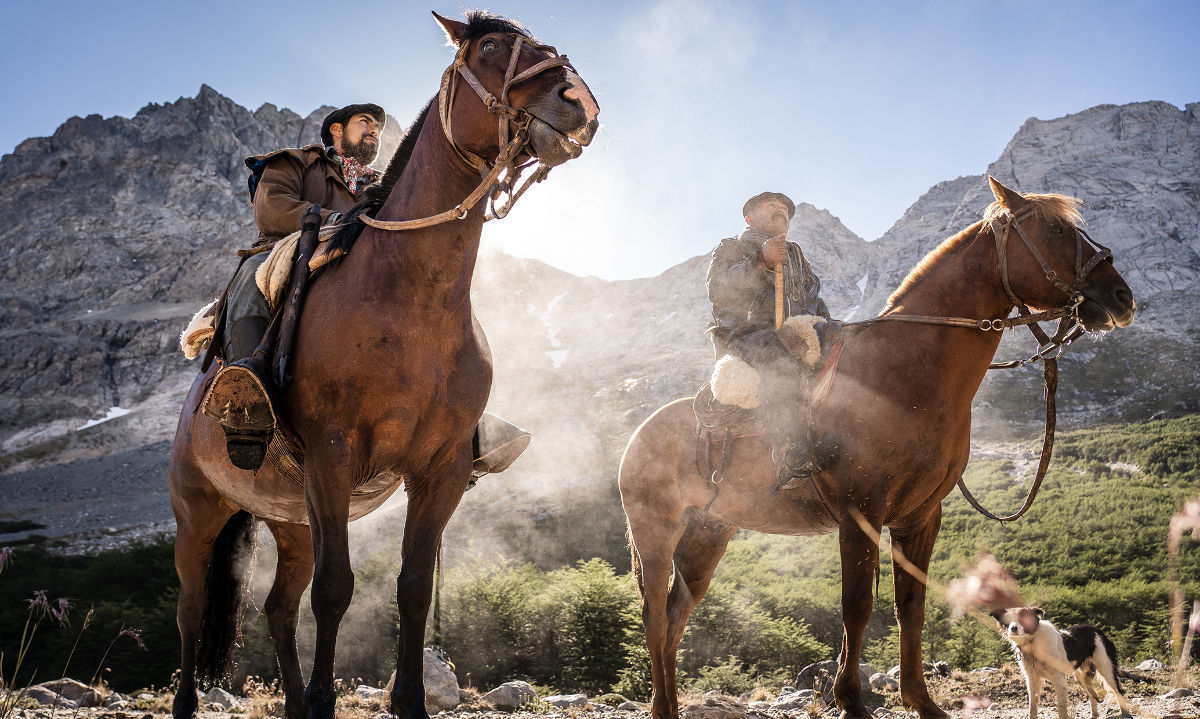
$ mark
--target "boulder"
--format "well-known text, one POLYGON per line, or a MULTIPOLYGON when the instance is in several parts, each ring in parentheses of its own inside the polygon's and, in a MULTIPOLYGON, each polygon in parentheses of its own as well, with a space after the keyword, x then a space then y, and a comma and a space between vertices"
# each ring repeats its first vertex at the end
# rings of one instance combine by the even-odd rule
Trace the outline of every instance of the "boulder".
POLYGON ((1162 670, 1164 667, 1163 663, 1155 659, 1146 659, 1135 667, 1135 671, 1155 671, 1162 670))
MULTIPOLYGON (((452 665, 441 650, 425 647, 423 657, 423 681, 425 688, 425 704, 427 711, 438 712, 455 707, 460 703, 460 694, 457 679, 452 665)), ((395 680, 394 670, 384 690, 390 694, 395 680)))
POLYGON ((899 682, 894 678, 886 674, 877 672, 871 676, 869 682, 871 690, 899 691, 899 682))
POLYGON ((1193 696, 1194 694, 1193 690, 1186 688, 1175 688, 1164 694, 1158 696, 1159 699, 1176 699, 1193 696))
POLYGON ((932 666, 935 673, 940 676, 945 677, 950 676, 951 670, 947 662, 943 661, 935 661, 932 666))
POLYGON ((203 705, 215 705, 224 710, 228 710, 240 705, 240 700, 229 692, 219 687, 213 687, 201 696, 200 700, 203 705))
POLYGON ((98 691, 79 681, 68 678, 46 682, 39 685, 70 700, 80 707, 96 707, 102 705, 103 697, 98 691))
POLYGON ((628 712, 639 711, 641 707, 634 702, 630 701, 625 701, 618 705, 617 709, 628 712))
POLYGON ((499 686, 483 695, 482 699, 497 709, 504 711, 515 711, 525 705, 537 699, 537 692, 525 681, 510 681, 499 686))
POLYGON ((586 694, 572 694, 570 695, 555 695, 546 697, 542 700, 554 708, 564 709, 571 707, 584 707, 588 705, 588 700, 586 694))

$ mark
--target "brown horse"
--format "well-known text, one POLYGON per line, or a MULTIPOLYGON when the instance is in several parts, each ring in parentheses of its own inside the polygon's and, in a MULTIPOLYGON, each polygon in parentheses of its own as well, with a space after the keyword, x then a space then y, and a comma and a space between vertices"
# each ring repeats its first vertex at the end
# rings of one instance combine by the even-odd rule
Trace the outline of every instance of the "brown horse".
POLYGON ((486 13, 470 12, 466 23, 436 18, 457 50, 455 63, 445 73, 438 99, 423 112, 388 172, 396 181, 371 221, 386 228, 366 227, 341 263, 319 276, 310 288, 295 342, 292 376, 277 402, 304 464, 301 481, 289 480, 268 462, 256 473, 235 469, 227 459, 221 427, 196 409, 211 371, 197 378, 184 404, 169 462, 170 491, 178 526, 175 554, 180 583, 178 619, 182 644, 180 686, 174 701, 175 719, 191 717, 197 705, 196 686, 220 680, 227 671, 244 576, 239 574, 239 548, 252 539, 254 516, 265 520, 278 543, 278 565, 265 608, 277 656, 289 719, 334 716, 334 655, 339 623, 350 602, 354 586, 347 541, 347 522, 371 512, 403 485, 408 495, 397 596, 400 630, 391 710, 399 716, 426 719, 421 656, 436 553, 444 528, 468 486, 472 467, 472 434, 487 402, 492 374, 489 347, 472 311, 470 287, 486 210, 478 198, 496 182, 492 164, 540 162, 548 167, 577 156, 598 130, 597 103, 564 56, 533 40, 519 24, 486 13), (305 689, 295 643, 299 601, 309 579, 317 630, 312 675, 305 689), (404 231, 386 225, 420 218, 446 221, 404 231))
MULTIPOLYGON (((872 608, 871 581, 877 569, 879 529, 889 526, 893 548, 925 573, 941 522, 941 503, 960 477, 968 461, 971 403, 1000 341, 1001 332, 930 322, 945 317, 1003 318, 1020 302, 1035 310, 1062 306, 1088 331, 1105 331, 1131 323, 1135 307, 1132 293, 1104 253, 1081 241, 1077 200, 1060 195, 1021 195, 992 180, 996 200, 986 218, 940 244, 908 275, 881 315, 924 316, 922 322, 884 321, 849 328, 833 388, 814 413, 815 428, 841 437, 840 455, 821 472, 812 487, 770 495, 777 476, 767 443, 759 438, 735 441, 719 488, 699 472, 697 422, 689 398, 657 409, 633 434, 620 465, 619 486, 628 522, 652 670, 652 713, 656 719, 677 717, 676 654, 689 615, 703 597, 725 548, 738 527, 791 536, 839 532, 842 569, 843 638, 834 687, 835 700, 848 717, 868 717, 857 672, 864 630, 872 608)), ((923 677, 921 635, 925 609, 925 584, 899 568, 894 571, 895 602, 900 631, 902 700, 924 718, 947 716, 930 697, 923 677)))

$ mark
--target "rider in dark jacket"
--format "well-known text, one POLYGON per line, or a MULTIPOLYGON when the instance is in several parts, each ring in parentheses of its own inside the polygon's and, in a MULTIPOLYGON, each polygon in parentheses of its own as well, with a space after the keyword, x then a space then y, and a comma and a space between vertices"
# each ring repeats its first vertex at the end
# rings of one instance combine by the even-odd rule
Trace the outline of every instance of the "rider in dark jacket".
MULTIPOLYGON (((825 302, 819 297, 821 284, 797 243, 786 241, 789 223, 795 212, 795 204, 782 193, 764 192, 749 199, 742 208, 746 226, 737 237, 723 239, 713 252, 707 277, 708 293, 713 306, 713 321, 709 326, 717 356, 735 355, 757 369, 760 376, 760 397, 764 397, 768 420, 775 438, 774 455, 778 465, 781 487, 810 474, 814 468, 807 441, 798 441, 807 428, 808 378, 813 369, 794 355, 784 343, 775 329, 775 271, 783 272, 784 318, 807 315, 828 320, 830 316, 825 302)), ((817 319, 814 327, 819 337, 830 324, 817 319)))

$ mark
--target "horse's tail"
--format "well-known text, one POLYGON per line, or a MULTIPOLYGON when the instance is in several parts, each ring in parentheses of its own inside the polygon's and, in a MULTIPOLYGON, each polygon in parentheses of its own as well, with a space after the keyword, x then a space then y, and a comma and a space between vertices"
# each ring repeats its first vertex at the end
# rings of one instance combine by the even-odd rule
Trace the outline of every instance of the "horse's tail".
POLYGON ((242 622, 252 576, 257 539, 255 518, 247 512, 239 511, 227 521, 214 543, 205 584, 205 604, 197 652, 197 680, 202 688, 208 688, 229 679, 234 666, 233 647, 240 641, 242 622))
POLYGON ((633 540, 632 528, 627 524, 627 529, 626 536, 629 546, 631 554, 631 570, 636 580, 639 595, 644 599, 645 593, 644 582, 640 558, 633 540))

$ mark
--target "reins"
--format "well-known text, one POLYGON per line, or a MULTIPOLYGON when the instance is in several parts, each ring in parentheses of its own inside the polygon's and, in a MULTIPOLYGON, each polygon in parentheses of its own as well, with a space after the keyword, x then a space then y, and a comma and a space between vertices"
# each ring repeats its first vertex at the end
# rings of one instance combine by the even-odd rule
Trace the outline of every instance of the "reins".
POLYGON ((988 518, 1003 522, 1013 521, 1019 518, 1031 507, 1044 479, 1052 453, 1056 422, 1056 393, 1058 378, 1057 361, 1067 346, 1084 332, 1078 317, 1078 308, 1084 299, 1081 290, 1087 275, 1103 260, 1113 258, 1112 250, 1094 241, 1081 227, 1075 226, 1075 279, 1070 286, 1060 279, 1020 225, 1020 220, 1027 218, 1034 211, 1029 208, 1015 215, 1007 211, 988 222, 995 239, 1001 285, 1018 312, 1017 316, 991 319, 975 319, 960 317, 890 314, 847 324, 843 326, 865 326, 886 322, 907 322, 971 328, 983 331, 997 331, 1020 326, 1026 326, 1038 342, 1038 349, 1027 359, 989 364, 989 370, 1016 368, 1041 360, 1044 366, 1045 426, 1042 450, 1034 481, 1022 506, 1013 514, 998 516, 985 509, 971 493, 960 475, 957 485, 964 497, 972 507, 988 518), (1014 229, 1033 255, 1048 280, 1068 297, 1068 303, 1052 310, 1034 313, 1013 291, 1008 277, 1007 244, 1010 229, 1014 229), (1059 319, 1058 329, 1053 336, 1048 336, 1036 323, 1059 319), (1082 262, 1084 238, 1096 251, 1086 264, 1082 262))
POLYGON ((504 218, 522 194, 532 185, 545 179, 550 169, 547 165, 540 165, 519 189, 515 189, 521 173, 536 161, 536 157, 521 165, 515 161, 529 143, 528 127, 533 117, 526 110, 508 105, 508 93, 513 86, 554 68, 563 67, 571 68, 569 59, 550 46, 531 43, 525 36, 513 33, 514 41, 499 99, 488 91, 467 65, 466 57, 471 41, 464 41, 459 47, 454 60, 443 73, 438 94, 438 110, 444 134, 459 160, 482 176, 480 184, 463 200, 454 207, 435 215, 411 220, 386 221, 359 214, 357 218, 369 226, 380 230, 395 231, 419 229, 466 217, 470 210, 486 195, 491 195, 491 213, 485 220, 504 218), (460 75, 477 94, 489 113, 497 116, 500 151, 494 162, 461 147, 453 138, 452 113, 460 75), (550 56, 519 73, 515 72, 523 44, 544 52, 550 56), (496 198, 506 193, 509 199, 501 206, 495 207, 496 198))

